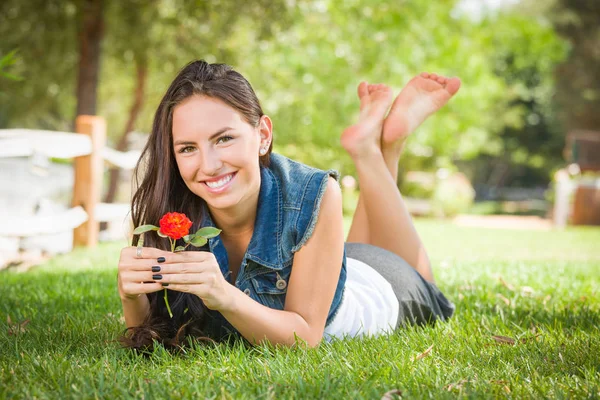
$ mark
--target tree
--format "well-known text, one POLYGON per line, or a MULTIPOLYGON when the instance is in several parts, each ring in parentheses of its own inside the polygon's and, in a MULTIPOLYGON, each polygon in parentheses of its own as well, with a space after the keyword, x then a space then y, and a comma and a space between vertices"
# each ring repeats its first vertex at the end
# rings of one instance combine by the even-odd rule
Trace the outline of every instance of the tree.
MULTIPOLYGON (((527 21, 527 29, 519 28, 524 20, 493 18, 475 21, 456 13, 456 0, 424 1, 381 2, 377 0, 337 1, 272 1, 236 2, 231 0, 199 1, 193 2, 157 0, 151 2, 130 0, 125 7, 124 2, 106 2, 104 11, 105 31, 99 82, 98 113, 107 118, 110 140, 122 149, 131 129, 149 132, 155 108, 169 83, 184 64, 195 58, 230 63, 251 80, 266 111, 275 121, 275 148, 282 153, 321 168, 336 168, 346 174, 354 172, 351 161, 339 144, 340 131, 354 121, 358 108, 356 86, 361 79, 391 84, 397 91, 415 74, 425 70, 460 76, 465 84, 458 97, 423 125, 410 140, 401 166, 406 169, 428 169, 453 166, 458 160, 471 159, 481 153, 500 154, 504 148, 504 127, 520 126, 528 116, 514 100, 538 93, 540 86, 522 83, 526 74, 508 81, 497 68, 499 61, 514 52, 531 69, 542 68, 544 78, 555 59, 555 36, 536 21, 527 21), (529 52, 523 42, 536 51, 529 52)), ((30 35, 33 49, 46 48, 45 53, 23 48, 23 63, 18 66, 26 78, 39 71, 43 79, 27 79, 21 88, 11 87, 10 92, 25 95, 0 98, 0 125, 59 128, 74 116, 74 72, 77 66, 76 15, 81 0, 54 2, 7 0, 0 10, 0 34, 10 39, 0 43, 0 51, 22 43, 30 35), (33 25, 43 25, 44 35, 29 31, 33 25)), ((542 88, 548 88, 546 77, 542 88)))
POLYGON ((76 99, 77 97, 77 106, 76 115, 96 115, 97 91, 101 54, 101 46, 104 33, 104 0, 83 0, 77 3, 78 7, 77 11, 79 56, 76 99))
POLYGON ((555 86, 554 71, 556 67, 566 56, 567 45, 558 38, 550 25, 541 23, 531 23, 531 17, 514 9, 492 17, 495 24, 507 28, 496 30, 492 37, 492 45, 495 50, 490 59, 496 75, 505 81, 507 94, 505 106, 506 111, 500 115, 503 120, 497 136, 498 148, 491 151, 484 149, 476 159, 460 165, 468 170, 475 184, 491 187, 498 187, 507 185, 524 186, 547 185, 554 171, 562 162, 561 152, 564 146, 564 132, 557 120, 554 99, 555 86))
POLYGON ((0 127, 15 127, 64 130, 71 130, 75 111, 75 87, 78 56, 77 51, 77 26, 76 22, 77 6, 75 1, 51 0, 33 0, 24 2, 17 0, 4 0, 0 4, 0 54, 15 49, 19 51, 19 57, 12 67, 12 73, 23 77, 21 82, 2 80, 0 92, 0 127))
POLYGON ((575 129, 588 129, 600 132, 600 68, 600 2, 593 0, 557 0, 547 13, 559 34, 568 40, 571 47, 569 56, 558 68, 556 72, 557 80, 557 102, 560 107, 559 116, 567 131, 575 129))
MULTIPOLYGON (((288 6, 284 0, 259 0, 244 2, 229 0, 197 1, 131 0, 124 2, 106 2, 102 0, 44 1, 21 2, 16 0, 9 0, 0 4, 0 37, 7 39, 0 44, 0 51, 28 42, 32 44, 23 50, 23 63, 16 66, 27 79, 25 94, 17 99, 7 96, 0 98, 0 109, 6 110, 4 120, 0 114, 0 125, 70 130, 67 120, 73 120, 76 114, 95 114, 99 112, 107 117, 110 128, 118 124, 125 127, 121 134, 115 134, 116 129, 110 129, 109 137, 116 142, 116 149, 126 150, 127 136, 134 129, 148 97, 152 105, 166 89, 166 84, 184 64, 195 58, 206 57, 234 63, 235 53, 219 42, 241 23, 251 27, 261 40, 267 38, 275 28, 289 23, 288 6), (130 88, 134 102, 125 113, 126 103, 123 99, 123 88, 130 88), (148 82, 157 83, 158 90, 146 91, 148 82), (97 107, 98 92, 105 100, 97 107), (73 77, 77 77, 76 91, 69 92, 75 82, 73 77), (75 104, 76 112, 69 111, 68 106, 75 104)), ((106 201, 112 201, 115 195, 118 170, 112 169, 106 201)), ((20 90, 14 83, 6 92, 16 93, 20 90)), ((148 130, 150 125, 146 122, 142 129, 148 130)))

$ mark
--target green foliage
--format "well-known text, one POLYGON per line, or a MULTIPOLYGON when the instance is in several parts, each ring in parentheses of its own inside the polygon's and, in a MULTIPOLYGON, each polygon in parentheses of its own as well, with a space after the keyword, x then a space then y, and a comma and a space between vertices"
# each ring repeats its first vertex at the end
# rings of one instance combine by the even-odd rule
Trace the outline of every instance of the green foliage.
POLYGON ((70 131, 75 109, 75 101, 74 97, 78 56, 77 57, 76 1, 42 0, 21 1, 17 0, 7 0, 0 3, 0 54, 19 48, 19 55, 10 72, 23 78, 21 82, 3 80, 0 92, 0 128, 13 127, 63 130, 70 131))
MULTIPOLYGON (((200 58, 232 64, 250 79, 266 111, 274 119, 276 151, 321 168, 335 168, 346 174, 354 174, 354 166, 339 144, 340 132, 356 120, 358 108, 356 87, 360 80, 389 83, 397 92, 417 73, 427 71, 462 77, 463 88, 451 103, 426 122, 409 141, 402 164, 404 170, 434 170, 483 153, 497 155, 505 151, 541 167, 548 166, 529 145, 511 144, 531 119, 531 112, 546 116, 553 112, 547 105, 553 89, 552 67, 563 58, 564 46, 549 27, 537 21, 507 14, 475 21, 457 13, 455 0, 435 1, 407 0, 400 2, 383 2, 375 0, 274 1, 238 2, 227 0, 190 2, 158 0, 106 3, 105 16, 106 25, 100 81, 100 113, 107 118, 110 137, 114 140, 122 133, 135 85, 136 66, 143 65, 148 71, 144 106, 135 130, 149 132, 153 114, 169 83, 180 68, 190 60, 200 58), (521 103, 534 100, 542 109, 529 110, 521 103), (516 129, 510 138, 503 136, 507 128, 516 129)), ((22 61, 15 64, 15 72, 26 78, 18 89, 13 83, 6 88, 9 93, 23 96, 0 96, 0 126, 67 129, 73 118, 77 55, 76 32, 79 2, 6 0, 0 7, 0 53, 7 48, 21 47, 22 61)), ((536 136, 532 143, 544 142, 545 136, 536 136)))
POLYGON ((560 35, 570 43, 569 56, 557 69, 556 101, 558 106, 558 117, 567 130, 584 129, 600 131, 600 114, 598 110, 600 106, 600 52, 600 2, 592 0, 552 0, 545 14, 560 35))
POLYGON ((149 231, 158 231, 160 228, 156 226, 149 224, 145 225, 142 225, 134 229, 133 234, 136 235, 142 234, 149 231))
POLYGON ((200 229, 193 235, 200 236, 201 236, 207 239, 216 237, 217 236, 221 233, 221 230, 217 228, 211 227, 205 227, 200 229))
POLYGON ((454 101, 423 126, 408 144, 404 165, 428 168, 447 165, 452 157, 467 157, 477 153, 495 129, 489 110, 503 98, 503 88, 486 63, 485 30, 465 19, 451 16, 454 2, 438 2, 434 8, 421 1, 389 2, 326 2, 302 3, 300 7, 303 18, 273 41, 261 44, 266 57, 252 58, 249 49, 243 60, 262 98, 267 112, 275 114, 276 145, 282 152, 322 167, 327 166, 342 169, 344 173, 353 173, 353 166, 339 145, 339 137, 343 129, 354 122, 358 113, 356 87, 360 80, 389 83, 398 91, 413 76, 422 71, 435 71, 442 74, 461 76, 467 89, 454 101), (464 37, 474 38, 465 42, 464 37))
POLYGON ((517 398, 594 398, 600 390, 597 355, 600 351, 600 301, 597 295, 600 285, 600 261, 597 247, 600 235, 599 229, 572 229, 543 232, 462 228, 451 224, 422 220, 415 222, 435 267, 438 285, 458 307, 455 316, 447 322, 423 328, 409 328, 388 336, 360 340, 352 339, 325 344, 316 349, 259 346, 252 348, 241 343, 196 345, 175 356, 158 347, 148 358, 121 349, 115 339, 125 330, 115 277, 119 251, 126 243, 104 244, 93 250, 82 249, 54 259, 27 273, 1 272, 0 335, 0 398, 261 398, 381 398, 388 390, 399 389, 406 398, 486 398, 511 396, 517 398), (494 334, 513 338, 517 343, 511 346, 493 340, 494 334), (433 350, 423 359, 416 358, 433 344, 433 350))
POLYGON ((7 54, 1 57, 0 58, 0 76, 10 79, 19 81, 23 78, 5 71, 16 62, 17 58, 16 55, 18 50, 14 49, 16 50, 11 51, 7 54))
POLYGON ((567 45, 558 39, 551 26, 543 23, 531 24, 529 16, 512 13, 495 16, 495 24, 501 24, 511 28, 495 32, 492 43, 495 51, 491 59, 495 74, 505 81, 507 96, 496 112, 502 120, 493 148, 482 151, 476 160, 463 168, 471 171, 470 176, 474 182, 495 186, 502 186, 509 182, 516 186, 529 186, 548 183, 553 170, 564 162, 561 155, 564 144, 564 129, 557 121, 554 100, 555 86, 554 69, 567 55, 567 45), (498 169, 506 171, 502 174, 496 174, 498 169))

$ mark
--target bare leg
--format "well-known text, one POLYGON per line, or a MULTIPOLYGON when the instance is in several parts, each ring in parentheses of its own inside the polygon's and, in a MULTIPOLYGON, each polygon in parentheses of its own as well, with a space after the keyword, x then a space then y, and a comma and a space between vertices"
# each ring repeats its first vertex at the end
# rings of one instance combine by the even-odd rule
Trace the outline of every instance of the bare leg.
MULTIPOLYGON (((371 244, 369 228, 363 197, 359 190, 359 197, 349 232, 346 241, 349 242, 371 244)), ((370 103, 369 90, 370 86, 373 90, 377 85, 369 85, 365 82, 361 82, 358 87, 358 94, 360 101, 360 115, 359 120, 363 119, 363 115, 370 103)))
POLYGON ((391 251, 401 256, 427 280, 433 281, 429 259, 412 222, 411 217, 397 188, 398 162, 407 136, 429 115, 445 104, 459 88, 461 82, 455 78, 451 80, 433 75, 423 74, 413 79, 399 95, 383 126, 383 134, 374 131, 371 127, 378 126, 373 120, 379 117, 379 113, 371 111, 382 109, 375 104, 383 104, 380 95, 379 100, 371 95, 371 91, 381 91, 384 86, 361 83, 358 92, 361 103, 361 116, 358 124, 346 130, 342 137, 342 144, 351 155, 356 165, 361 185, 361 192, 347 241, 352 242, 368 243, 391 251), (379 147, 372 147, 373 141, 365 139, 369 137, 379 138, 379 147))
MULTIPOLYGON (((388 117, 384 120, 381 138, 381 149, 387 168, 391 175, 394 182, 398 181, 398 166, 401 154, 408 136, 431 114, 443 106, 458 90, 461 82, 457 77, 449 79, 435 74, 422 73, 412 79, 400 93, 394 102, 388 117)), ((347 239, 348 242, 355 242, 373 244, 369 229, 363 196, 359 193, 359 198, 347 239)), ((379 85, 369 85, 365 82, 361 82, 358 87, 358 96, 360 100, 361 118, 370 103, 369 92, 375 90, 379 85)))

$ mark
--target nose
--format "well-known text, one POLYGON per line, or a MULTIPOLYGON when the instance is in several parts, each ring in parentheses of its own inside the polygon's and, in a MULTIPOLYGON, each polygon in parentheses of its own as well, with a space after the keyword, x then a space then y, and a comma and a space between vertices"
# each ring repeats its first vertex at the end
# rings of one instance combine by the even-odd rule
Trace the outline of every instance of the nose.
POLYGON ((223 163, 219 154, 219 152, 214 150, 209 147, 204 149, 201 153, 200 168, 200 173, 204 176, 217 176, 223 167, 223 163))

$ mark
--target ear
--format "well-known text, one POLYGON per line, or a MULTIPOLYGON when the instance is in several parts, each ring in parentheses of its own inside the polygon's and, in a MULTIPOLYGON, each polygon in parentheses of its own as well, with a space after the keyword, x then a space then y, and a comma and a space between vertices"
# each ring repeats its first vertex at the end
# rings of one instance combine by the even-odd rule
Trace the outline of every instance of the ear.
POLYGON ((258 125, 258 129, 260 136, 260 147, 268 147, 272 141, 272 121, 267 115, 263 115, 260 120, 258 125))

